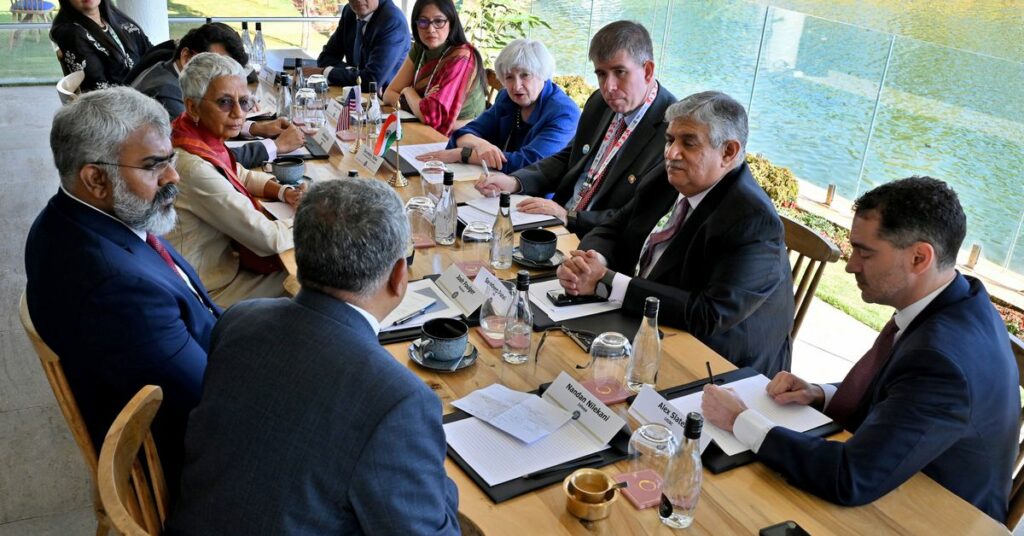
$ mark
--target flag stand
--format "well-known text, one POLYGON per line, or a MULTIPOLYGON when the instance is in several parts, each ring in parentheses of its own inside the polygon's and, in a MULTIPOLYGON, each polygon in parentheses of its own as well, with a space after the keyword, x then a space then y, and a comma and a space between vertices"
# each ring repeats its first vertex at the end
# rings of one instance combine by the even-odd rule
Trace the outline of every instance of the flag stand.
POLYGON ((402 174, 401 169, 400 142, 400 137, 395 138, 395 147, 396 153, 394 174, 388 181, 389 185, 396 188, 403 188, 408 186, 409 182, 407 178, 402 174))

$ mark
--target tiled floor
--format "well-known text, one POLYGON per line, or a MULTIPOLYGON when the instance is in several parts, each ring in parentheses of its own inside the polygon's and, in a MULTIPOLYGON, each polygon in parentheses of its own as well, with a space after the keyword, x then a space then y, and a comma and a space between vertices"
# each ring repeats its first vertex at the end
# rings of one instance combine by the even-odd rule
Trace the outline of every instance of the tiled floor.
MULTIPOLYGON (((25 281, 23 261, 24 241, 33 219, 58 186, 50 154, 48 136, 51 117, 60 104, 52 87, 0 88, 0 224, 0 310, 0 536, 93 534, 95 525, 90 506, 90 485, 84 465, 62 418, 37 359, 21 329, 17 306, 25 281)), ((794 372, 812 381, 840 381, 852 364, 870 345, 876 333, 836 310, 816 300, 812 306, 794 348, 794 372)))

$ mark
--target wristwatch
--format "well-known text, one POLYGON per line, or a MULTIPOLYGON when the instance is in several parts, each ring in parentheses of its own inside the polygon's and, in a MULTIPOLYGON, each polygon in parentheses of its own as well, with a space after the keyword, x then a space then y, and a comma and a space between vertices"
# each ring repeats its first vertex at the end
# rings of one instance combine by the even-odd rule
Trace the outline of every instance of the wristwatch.
POLYGON ((461 163, 468 164, 473 151, 473 147, 463 147, 461 150, 461 163))
POLYGON ((566 218, 566 227, 571 229, 576 227, 577 219, 578 214, 576 210, 568 210, 566 218))

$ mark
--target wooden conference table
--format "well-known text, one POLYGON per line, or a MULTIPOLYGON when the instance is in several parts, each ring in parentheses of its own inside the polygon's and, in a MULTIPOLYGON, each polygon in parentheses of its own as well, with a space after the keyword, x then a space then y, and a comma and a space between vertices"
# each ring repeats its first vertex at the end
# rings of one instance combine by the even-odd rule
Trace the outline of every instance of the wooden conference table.
MULTIPOLYGON (((756 534, 760 528, 793 519, 812 535, 837 534, 1008 534, 1005 527, 920 473, 888 495, 864 507, 840 507, 792 487, 761 463, 755 463, 717 475, 705 471, 701 498, 689 534, 756 534)), ((495 505, 449 457, 445 468, 459 490, 459 510, 489 535, 558 534, 671 534, 675 532, 661 525, 655 507, 638 512, 628 501, 618 500, 609 518, 595 522, 581 521, 567 512, 562 487, 553 485, 495 505)), ((407 355, 408 342, 387 345, 387 350, 431 387, 443 402, 445 414, 453 410, 450 402, 497 381, 513 389, 528 391, 554 379, 561 369, 583 380, 575 365, 585 363, 588 355, 560 332, 550 334, 537 362, 511 366, 502 361, 499 350, 489 348, 475 331, 470 340, 481 352, 476 364, 456 373, 439 373, 416 366, 407 355)), ((736 368, 686 332, 667 328, 657 388, 661 389, 706 378, 705 361, 710 362, 716 375, 736 368)), ((411 280, 439 272, 456 260, 473 260, 457 246, 418 249, 411 271, 411 280)), ((316 181, 344 177, 349 169, 358 169, 363 176, 369 175, 349 152, 333 148, 330 160, 309 161, 306 174, 316 181)), ((419 123, 405 123, 403 144, 444 141, 443 135, 419 123)), ((460 203, 479 195, 469 182, 456 182, 456 197, 460 203)), ((409 186, 396 190, 404 200, 423 193, 418 177, 411 177, 409 186)), ((560 227, 559 249, 566 252, 574 248, 579 240, 560 227)), ((291 274, 296 273, 293 251, 281 256, 291 274)), ((625 462, 603 468, 613 475, 626 470, 625 462)), ((376 178, 387 181, 393 171, 384 164, 376 178)), ((514 277, 514 269, 497 273, 503 279, 514 277)), ((299 287, 292 277, 286 286, 294 293, 299 287)), ((625 416, 624 404, 614 409, 625 416)), ((534 350, 541 334, 534 333, 534 350)))

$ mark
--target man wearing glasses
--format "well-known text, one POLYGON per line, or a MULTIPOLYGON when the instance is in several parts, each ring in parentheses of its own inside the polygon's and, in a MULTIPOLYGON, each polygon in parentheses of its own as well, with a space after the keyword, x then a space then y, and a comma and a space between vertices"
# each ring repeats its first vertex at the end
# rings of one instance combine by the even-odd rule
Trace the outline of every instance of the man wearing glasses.
POLYGON ((368 92, 369 82, 375 82, 381 90, 387 87, 401 66, 411 46, 411 35, 409 26, 401 9, 390 0, 348 0, 348 5, 343 8, 337 29, 323 48, 317 60, 317 67, 304 69, 306 74, 324 73, 331 85, 348 86, 355 85, 357 78, 361 80, 363 90, 368 92))
POLYGON ((38 216, 29 233, 25 254, 28 308, 38 333, 59 357, 97 451, 114 418, 129 399, 145 384, 161 385, 165 399, 152 427, 171 490, 177 490, 187 413, 198 403, 212 328, 220 312, 191 266, 160 237, 174 226, 178 176, 176 172, 167 115, 157 102, 130 88, 118 87, 90 92, 56 112, 51 133, 51 145, 61 187, 38 216))

